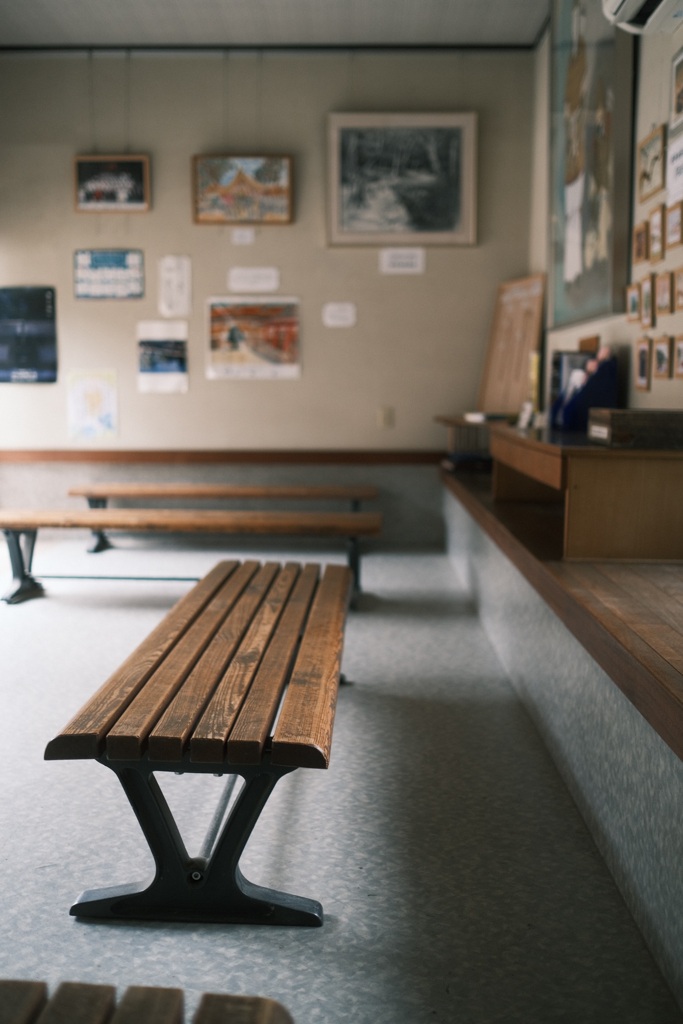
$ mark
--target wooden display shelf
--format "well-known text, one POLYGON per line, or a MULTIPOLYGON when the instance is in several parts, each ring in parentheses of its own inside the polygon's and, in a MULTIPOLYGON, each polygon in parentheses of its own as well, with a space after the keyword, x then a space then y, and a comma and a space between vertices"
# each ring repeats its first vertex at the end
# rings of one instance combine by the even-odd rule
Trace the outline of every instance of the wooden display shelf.
POLYGON ((595 446, 582 435, 556 435, 534 430, 521 430, 505 424, 490 424, 490 449, 493 462, 493 497, 496 502, 531 502, 546 501, 562 503, 564 508, 563 555, 564 559, 683 560, 683 451, 620 450, 595 446))

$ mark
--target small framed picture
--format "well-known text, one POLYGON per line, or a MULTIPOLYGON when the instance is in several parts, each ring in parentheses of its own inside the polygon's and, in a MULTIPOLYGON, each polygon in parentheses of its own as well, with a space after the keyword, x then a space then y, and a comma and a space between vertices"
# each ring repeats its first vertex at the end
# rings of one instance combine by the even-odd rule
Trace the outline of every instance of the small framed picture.
POLYGON ((636 322, 640 320, 641 312, 640 306, 641 302, 640 286, 637 282, 627 286, 626 293, 626 313, 628 321, 636 322))
POLYGON ((637 178, 638 198, 640 203, 654 195, 665 187, 666 164, 665 159, 665 125, 660 125, 638 144, 637 157, 637 178))
POLYGON ((655 284, 655 307, 657 315, 673 313, 672 272, 664 272, 656 275, 655 284))
POLYGON ((293 195, 292 176, 292 159, 288 156, 276 156, 196 155, 192 159, 193 181, 193 215, 195 223, 215 225, 228 224, 259 224, 268 225, 289 224, 292 220, 293 195))
POLYGON ((633 230, 632 251, 632 263, 637 263, 649 260, 649 224, 646 220, 634 226, 633 230))
POLYGON ((667 379, 671 377, 672 367, 672 337, 664 335, 655 339, 653 350, 653 377, 661 379, 667 379))
POLYGON ((147 212, 151 207, 149 157, 145 155, 98 155, 79 155, 75 159, 75 205, 78 212, 147 212))
POLYGON ((656 262, 663 259, 665 254, 665 239, 664 235, 665 225, 665 206, 660 204, 652 209, 649 215, 649 257, 651 262, 656 262))
POLYGON ((650 327, 654 326, 655 318, 655 312, 653 302, 653 275, 648 275, 640 282, 641 300, 641 324, 645 327, 650 327))
POLYGON ((683 201, 679 201, 668 207, 666 213, 666 227, 665 240, 667 250, 683 243, 683 201))
POLYGON ((639 390, 650 390, 651 376, 650 378, 651 366, 651 349, 652 343, 650 337, 641 337, 636 343, 635 378, 635 387, 639 390))
POLYGON ((671 87, 671 102, 670 119, 669 123, 671 128, 676 127, 683 122, 683 48, 680 48, 674 56, 672 62, 671 87))
POLYGON ((683 335, 680 335, 674 338, 673 347, 673 374, 675 378, 683 379, 683 335))

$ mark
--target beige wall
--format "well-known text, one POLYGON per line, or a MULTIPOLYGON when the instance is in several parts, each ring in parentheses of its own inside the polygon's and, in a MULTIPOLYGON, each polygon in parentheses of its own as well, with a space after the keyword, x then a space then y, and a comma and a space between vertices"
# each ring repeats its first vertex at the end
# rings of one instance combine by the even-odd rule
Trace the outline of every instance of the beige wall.
POLYGON ((55 385, 0 384, 0 446, 8 448, 62 448, 72 446, 67 430, 67 374, 73 370, 114 369, 118 375, 119 436, 99 446, 118 448, 430 449, 444 447, 443 429, 433 422, 434 414, 456 412, 475 406, 496 288, 499 281, 528 273, 535 60, 532 52, 464 52, 448 53, 272 53, 2 55, 0 67, 0 285, 45 284, 57 287, 59 379, 55 385), (475 110, 479 117, 479 241, 475 247, 427 247, 424 276, 380 276, 375 247, 328 247, 325 229, 326 114, 333 111, 438 111, 475 110), (227 294, 226 273, 233 266, 276 266, 280 272, 280 294, 300 298, 303 374, 297 381, 208 381, 204 373, 206 296, 227 294), (257 229, 254 245, 237 247, 228 228, 193 225, 190 204, 190 160, 195 152, 287 152, 295 158, 296 212, 292 226, 257 229), (189 340, 190 391, 184 395, 142 395, 137 392, 136 323, 157 317, 157 264, 165 254, 192 257, 194 301, 189 340), (76 152, 149 152, 153 179, 153 210, 147 214, 77 214, 73 208, 72 160, 76 152), (72 261, 76 248, 143 248, 146 262, 146 298, 116 302, 73 299, 72 261), (335 329, 322 326, 322 304, 333 301, 356 303, 358 319, 354 329, 335 329), (394 409, 395 426, 379 426, 378 409, 394 409))

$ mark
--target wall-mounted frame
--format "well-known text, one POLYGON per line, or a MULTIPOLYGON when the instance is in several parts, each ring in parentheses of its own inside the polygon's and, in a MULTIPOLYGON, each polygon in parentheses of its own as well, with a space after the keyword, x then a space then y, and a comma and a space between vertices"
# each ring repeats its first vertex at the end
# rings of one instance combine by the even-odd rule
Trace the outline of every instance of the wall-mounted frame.
POLYGON ((666 215, 666 223, 665 242, 667 250, 679 245, 683 244, 683 201, 678 201, 667 208, 666 215))
POLYGON ((683 335, 680 335, 674 338, 673 347, 673 376, 678 379, 683 379, 683 335))
POLYGON ((657 262, 663 259, 665 254, 665 205, 659 204, 651 210, 649 216, 649 257, 651 262, 657 262))
POLYGON ((665 335, 655 338, 653 346, 653 362, 652 373, 653 377, 661 379, 669 379, 672 374, 672 337, 665 335))
POLYGON ((666 181, 666 130, 664 125, 659 125, 648 136, 638 143, 636 172, 637 178, 637 195, 640 202, 647 200, 664 188, 666 181))
POLYGON ((75 156, 74 161, 75 199, 76 210, 80 212, 147 212, 151 207, 150 178, 150 161, 147 155, 105 155, 93 154, 75 156))
POLYGON ((640 337, 636 343, 635 376, 635 389, 649 391, 651 384, 651 366, 652 342, 649 337, 640 337))
POLYGON ((640 282, 641 300, 641 323, 643 327, 650 327, 654 326, 655 320, 653 275, 648 275, 640 282))
POLYGON ((683 47, 677 51, 672 60, 671 75, 671 103, 669 124, 672 129, 683 122, 683 47))
POLYGON ((291 223, 293 214, 292 157, 279 155, 260 155, 248 156, 209 154, 192 157, 192 186, 193 218, 196 223, 212 225, 240 224, 285 225, 291 223))
POLYGON ((626 305, 626 310, 627 320, 634 322, 640 321, 641 311, 641 292, 639 283, 635 283, 627 286, 626 305))
POLYGON ((379 113, 359 114, 340 113, 328 115, 328 238, 332 245, 459 245, 476 243, 477 153, 477 115, 473 113, 379 113))
POLYGON ((683 310, 683 267, 678 267, 673 272, 673 284, 674 306, 674 310, 677 311, 683 310))
POLYGON ((633 161, 633 118, 634 38, 606 22, 598 4, 578 4, 570 0, 551 0, 551 81, 549 237, 549 325, 559 327, 623 312, 630 269, 631 168, 633 161))
POLYGON ((655 284, 655 307, 657 316, 664 314, 669 314, 673 312, 672 272, 667 271, 656 275, 655 284))
POLYGON ((648 261, 649 257, 649 225, 648 221, 644 221, 635 225, 633 229, 632 252, 632 264, 648 261))

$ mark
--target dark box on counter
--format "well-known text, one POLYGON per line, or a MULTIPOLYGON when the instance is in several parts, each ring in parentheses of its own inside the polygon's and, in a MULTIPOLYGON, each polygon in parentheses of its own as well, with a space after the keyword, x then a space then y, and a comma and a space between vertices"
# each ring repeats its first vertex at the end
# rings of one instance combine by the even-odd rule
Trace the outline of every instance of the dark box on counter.
POLYGON ((587 433, 590 441, 612 447, 644 449, 674 450, 683 449, 683 410, 674 410, 593 408, 589 410, 587 433))

